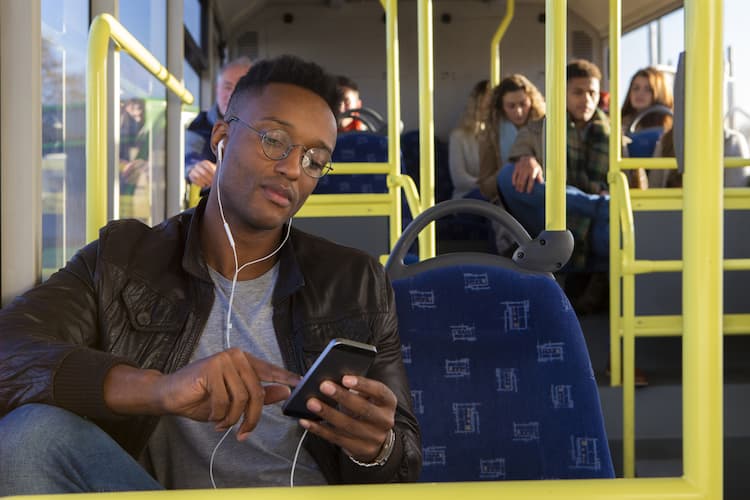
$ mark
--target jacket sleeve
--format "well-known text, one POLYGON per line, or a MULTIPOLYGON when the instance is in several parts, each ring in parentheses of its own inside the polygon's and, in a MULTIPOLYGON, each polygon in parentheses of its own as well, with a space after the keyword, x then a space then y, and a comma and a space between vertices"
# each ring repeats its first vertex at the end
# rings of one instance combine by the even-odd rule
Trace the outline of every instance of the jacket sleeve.
POLYGON ((523 156, 534 156, 540 164, 544 165, 544 156, 541 147, 544 138, 542 122, 539 122, 530 122, 519 130, 515 141, 510 150, 508 157, 510 161, 515 162, 523 156))
POLYGON ((94 418, 117 418, 105 407, 102 388, 105 376, 112 366, 128 362, 98 350, 99 307, 94 282, 95 266, 98 243, 94 242, 77 253, 65 266, 46 281, 20 296, 0 311, 0 416, 21 405, 29 403, 43 403, 58 406, 83 416, 94 418))
POLYGON ((393 391, 399 402, 396 410, 394 431, 396 437, 392 455, 383 467, 362 467, 354 464, 342 451, 339 456, 341 475, 344 483, 357 483, 412 482, 418 479, 422 463, 421 436, 417 421, 412 409, 411 394, 403 364, 396 312, 395 297, 391 285, 379 264, 373 272, 378 272, 382 277, 373 281, 381 284, 381 289, 378 291, 387 307, 385 312, 376 316, 372 319, 378 353, 374 364, 368 373, 368 377, 381 381, 393 391))

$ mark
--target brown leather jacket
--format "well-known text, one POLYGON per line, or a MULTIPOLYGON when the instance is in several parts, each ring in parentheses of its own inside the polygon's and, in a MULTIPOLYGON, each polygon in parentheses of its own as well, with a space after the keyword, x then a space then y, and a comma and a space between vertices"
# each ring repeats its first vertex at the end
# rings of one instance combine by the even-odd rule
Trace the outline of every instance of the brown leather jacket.
MULTIPOLYGON (((0 311, 0 416, 25 403, 44 403, 62 407, 95 421, 135 457, 139 457, 156 425, 158 417, 121 417, 110 412, 103 401, 103 379, 113 364, 124 363, 171 373, 187 364, 210 314, 215 290, 200 250, 200 223, 204 201, 194 210, 186 211, 153 228, 131 220, 111 222, 101 230, 99 239, 79 251, 63 269, 0 311)), ((280 254, 279 276, 273 295, 273 322, 286 368, 302 374, 332 338, 343 337, 376 345, 379 352, 368 376, 383 382, 398 396, 395 430, 397 438, 393 454, 384 467, 363 468, 351 462, 339 448, 311 434, 304 442, 330 483, 396 482, 417 480, 421 465, 421 445, 418 425, 411 409, 411 397, 402 362, 393 291, 380 263, 363 253, 293 229, 280 254)))

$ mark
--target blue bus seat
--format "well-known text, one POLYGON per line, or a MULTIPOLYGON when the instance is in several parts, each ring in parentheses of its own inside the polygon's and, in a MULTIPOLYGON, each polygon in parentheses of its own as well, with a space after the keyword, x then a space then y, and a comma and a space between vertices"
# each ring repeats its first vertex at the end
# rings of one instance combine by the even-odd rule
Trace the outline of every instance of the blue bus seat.
MULTIPOLYGON (((355 162, 388 162, 388 137, 371 133, 359 132, 353 132, 338 135, 332 159, 334 166, 338 162, 346 163, 355 162)), ((313 194, 366 193, 387 193, 386 174, 353 174, 351 175, 330 175, 320 178, 313 194)))
POLYGON ((657 143, 665 130, 661 127, 653 127, 633 132, 627 134, 631 141, 627 146, 629 157, 634 158, 648 158, 652 157, 657 143))
MULTIPOLYGON (((447 254, 411 265, 404 265, 403 249, 414 235, 409 227, 395 247, 386 266, 395 291, 403 358, 410 385, 413 404, 422 431, 423 465, 420 482, 589 478, 613 478, 614 474, 597 388, 586 345, 576 316, 566 296, 550 274, 520 270, 510 259, 490 254, 447 254)), ((412 224, 421 225, 424 213, 412 224)))

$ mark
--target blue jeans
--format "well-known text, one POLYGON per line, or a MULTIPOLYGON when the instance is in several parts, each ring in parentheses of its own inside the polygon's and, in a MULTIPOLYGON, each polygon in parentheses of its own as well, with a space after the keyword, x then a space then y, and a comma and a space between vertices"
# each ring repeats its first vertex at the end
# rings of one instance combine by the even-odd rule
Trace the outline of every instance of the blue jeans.
MULTIPOLYGON (((512 183, 512 176, 515 168, 513 164, 509 164, 502 168, 497 177, 498 187, 508 210, 526 229, 532 237, 536 237, 545 227, 545 196, 546 188, 545 184, 535 183, 531 193, 519 192, 515 189, 512 183)), ((596 257, 609 258, 609 196, 588 194, 575 187, 567 185, 566 190, 566 205, 568 214, 590 218, 592 222, 588 237, 591 243, 591 250, 596 257)))
POLYGON ((17 408, 0 419, 0 496, 28 494, 37 494, 157 490, 164 489, 127 452, 95 424, 63 409, 43 404, 29 404, 17 408))

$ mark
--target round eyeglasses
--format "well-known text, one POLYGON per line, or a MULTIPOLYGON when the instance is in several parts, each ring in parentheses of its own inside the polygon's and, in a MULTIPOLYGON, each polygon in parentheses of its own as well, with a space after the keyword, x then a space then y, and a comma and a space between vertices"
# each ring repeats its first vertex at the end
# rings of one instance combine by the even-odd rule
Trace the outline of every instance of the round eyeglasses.
POLYGON ((332 170, 332 166, 331 155, 329 151, 323 148, 307 148, 303 145, 299 144, 293 144, 291 138, 287 132, 281 129, 274 129, 262 131, 258 130, 235 115, 226 118, 226 123, 237 122, 254 132, 260 137, 262 149, 266 157, 271 160, 278 161, 287 158, 292 150, 298 146, 302 148, 303 152, 300 160, 301 166, 304 172, 311 177, 316 178, 322 177, 332 170))

